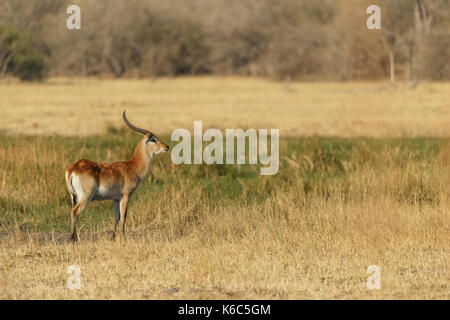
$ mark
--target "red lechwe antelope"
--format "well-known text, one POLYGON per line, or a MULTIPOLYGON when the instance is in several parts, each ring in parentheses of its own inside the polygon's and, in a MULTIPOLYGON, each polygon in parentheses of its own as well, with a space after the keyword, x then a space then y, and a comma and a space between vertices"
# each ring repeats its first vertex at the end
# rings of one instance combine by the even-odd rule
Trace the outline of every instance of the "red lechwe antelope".
POLYGON ((68 168, 65 172, 66 181, 72 200, 72 210, 71 214, 72 224, 71 234, 72 240, 76 241, 78 237, 76 229, 76 222, 79 215, 90 201, 97 200, 113 200, 115 219, 115 226, 114 231, 115 233, 120 222, 124 233, 127 214, 127 207, 131 196, 138 186, 149 174, 153 156, 162 152, 168 151, 169 147, 158 139, 153 133, 148 130, 139 128, 131 124, 127 119, 124 110, 123 115, 123 120, 128 127, 144 135, 136 147, 133 155, 130 160, 108 164, 99 163, 84 159, 80 160, 68 168))

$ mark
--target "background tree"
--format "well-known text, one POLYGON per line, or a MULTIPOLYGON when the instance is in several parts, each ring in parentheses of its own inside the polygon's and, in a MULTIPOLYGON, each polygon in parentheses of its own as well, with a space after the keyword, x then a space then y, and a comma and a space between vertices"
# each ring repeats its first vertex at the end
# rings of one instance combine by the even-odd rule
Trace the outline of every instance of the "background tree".
POLYGON ((345 80, 383 78, 403 74, 405 80, 416 79, 448 80, 450 76, 449 64, 450 14, 449 0, 213 0, 164 0, 107 0, 101 1, 79 0, 74 2, 80 6, 82 15, 81 30, 68 30, 65 25, 66 7, 75 1, 57 0, 5 0, 0 3, 0 76, 8 73, 17 75, 28 69, 54 76, 71 76, 108 75, 116 77, 143 77, 174 76, 182 74, 240 74, 287 79, 312 79, 345 80), (373 4, 381 6, 382 31, 366 29, 367 7, 373 4), (30 55, 26 60, 24 54, 30 55))

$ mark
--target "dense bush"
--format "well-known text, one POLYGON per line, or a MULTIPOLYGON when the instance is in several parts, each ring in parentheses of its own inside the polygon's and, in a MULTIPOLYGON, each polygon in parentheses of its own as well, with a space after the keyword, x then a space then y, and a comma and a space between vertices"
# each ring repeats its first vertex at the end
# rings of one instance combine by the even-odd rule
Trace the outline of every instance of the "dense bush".
POLYGON ((185 74, 243 74, 281 78, 307 78, 343 80, 389 77, 390 63, 394 62, 396 70, 405 72, 395 78, 410 80, 423 78, 444 80, 449 79, 448 50, 450 8, 448 0, 316 0, 191 0, 187 1, 169 0, 132 0, 78 1, 82 13, 81 30, 68 30, 65 26, 65 6, 58 0, 28 0, 26 6, 17 1, 5 0, 0 5, 0 19, 5 27, 0 27, 0 77, 6 72, 13 72, 25 79, 38 79, 44 76, 46 68, 44 62, 48 60, 48 70, 50 75, 88 75, 111 74, 117 77, 128 76, 169 76, 185 74), (366 29, 367 5, 378 4, 382 9, 382 30, 370 30, 366 29), (11 55, 14 50, 14 54, 23 53, 16 60, 14 69, 7 66, 14 62, 11 55))
POLYGON ((12 63, 13 67, 13 73, 18 76, 21 80, 25 80, 30 81, 43 79, 45 75, 45 67, 44 56, 40 53, 33 52, 31 53, 22 53, 15 56, 12 63))
POLYGON ((17 55, 22 54, 30 49, 31 45, 31 36, 29 32, 19 29, 13 26, 0 25, 0 78, 5 75, 6 72, 10 71, 9 69, 17 55))
POLYGON ((8 26, 0 25, 0 78, 8 72, 10 72, 23 80, 40 80, 44 78, 45 74, 45 64, 44 55, 36 49, 33 43, 31 34, 29 31, 16 28, 13 26, 8 26))

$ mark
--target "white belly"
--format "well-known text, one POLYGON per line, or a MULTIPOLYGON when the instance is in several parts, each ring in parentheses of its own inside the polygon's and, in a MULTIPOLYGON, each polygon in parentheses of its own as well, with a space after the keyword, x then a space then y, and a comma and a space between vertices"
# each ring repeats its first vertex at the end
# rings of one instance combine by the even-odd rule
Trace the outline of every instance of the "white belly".
POLYGON ((120 200, 122 196, 120 188, 109 188, 104 186, 100 186, 97 191, 93 199, 94 200, 114 200, 112 199, 120 200))

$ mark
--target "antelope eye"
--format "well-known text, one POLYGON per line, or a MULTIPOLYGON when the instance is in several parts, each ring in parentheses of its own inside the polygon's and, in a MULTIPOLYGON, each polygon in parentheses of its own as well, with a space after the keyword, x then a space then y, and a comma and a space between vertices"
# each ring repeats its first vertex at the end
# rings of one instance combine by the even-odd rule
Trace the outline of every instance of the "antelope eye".
POLYGON ((154 136, 152 136, 149 140, 150 142, 155 143, 157 142, 157 138, 154 136))

